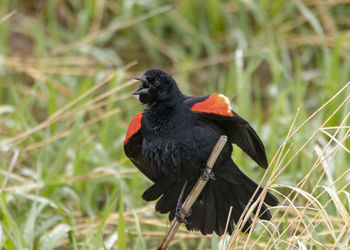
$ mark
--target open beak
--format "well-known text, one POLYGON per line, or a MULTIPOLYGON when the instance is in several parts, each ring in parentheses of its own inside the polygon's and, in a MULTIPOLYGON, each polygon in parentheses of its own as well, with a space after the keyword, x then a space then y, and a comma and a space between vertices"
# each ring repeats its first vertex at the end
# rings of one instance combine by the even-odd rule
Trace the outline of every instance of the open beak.
POLYGON ((150 86, 147 79, 145 79, 147 78, 143 76, 141 77, 137 77, 133 79, 138 80, 142 82, 142 83, 139 89, 135 91, 132 95, 136 95, 147 94, 149 90, 150 86))
POLYGON ((147 94, 149 90, 149 88, 145 88, 141 86, 138 90, 132 93, 132 95, 136 95, 147 94))

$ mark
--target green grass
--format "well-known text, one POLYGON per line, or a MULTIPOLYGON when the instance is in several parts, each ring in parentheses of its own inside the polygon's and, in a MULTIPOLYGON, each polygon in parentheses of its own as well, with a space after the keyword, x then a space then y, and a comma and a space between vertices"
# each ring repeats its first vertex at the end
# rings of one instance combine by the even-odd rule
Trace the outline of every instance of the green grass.
MULTIPOLYGON (((292 132, 350 81, 349 39, 350 21, 350 1, 282 1, 221 1, 217 0, 201 1, 53 1, 35 1, 3 0, 0 4, 0 180, 1 187, 0 208, 0 249, 51 249, 62 247, 69 249, 148 249, 157 247, 168 225, 167 216, 154 213, 154 204, 145 203, 140 196, 150 183, 124 155, 123 142, 128 124, 132 116, 143 108, 130 93, 137 88, 137 83, 129 80, 152 67, 159 67, 173 74, 186 95, 204 95, 215 91, 228 95, 235 110, 256 128, 264 143, 270 162, 276 154, 267 177, 275 178, 272 182, 265 178, 279 196, 282 206, 272 210, 274 217, 271 224, 259 223, 251 235, 235 234, 229 243, 231 247, 284 248, 295 246, 319 249, 336 247, 343 248, 350 246, 349 224, 350 210, 349 178, 350 146, 349 133, 350 85, 301 127, 291 138, 287 134, 298 112, 292 132), (330 139, 333 135, 339 143, 330 139), (326 154, 331 154, 321 163, 326 154), (285 147, 278 151, 285 141, 285 147), (288 200, 293 200, 294 208, 288 200)), ((206 237, 180 230, 177 235, 176 242, 170 249, 220 249, 221 240, 216 236, 206 237)), ((255 181, 260 181, 265 173, 237 149, 234 153, 236 163, 255 181)))

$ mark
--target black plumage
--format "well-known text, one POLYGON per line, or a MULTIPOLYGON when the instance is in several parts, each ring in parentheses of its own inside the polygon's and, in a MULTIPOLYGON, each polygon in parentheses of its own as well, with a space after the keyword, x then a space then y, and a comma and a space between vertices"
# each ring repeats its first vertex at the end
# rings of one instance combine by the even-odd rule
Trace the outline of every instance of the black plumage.
MULTIPOLYGON (((230 235, 234 229, 234 222, 237 223, 250 199, 257 188, 257 184, 244 174, 231 159, 232 143, 237 145, 263 168, 267 168, 268 164, 263 143, 248 122, 232 111, 226 98, 217 94, 201 97, 187 97, 181 93, 175 81, 169 74, 157 69, 153 69, 145 72, 143 76, 137 79, 142 82, 140 87, 134 94, 139 95, 140 102, 147 105, 144 111, 131 122, 124 145, 125 153, 142 173, 155 183, 145 191, 142 197, 147 201, 158 200, 155 209, 161 213, 169 213, 169 219, 172 220, 176 214, 178 198, 185 183, 184 198, 188 195, 193 186, 205 167, 210 153, 221 135, 226 135, 230 142, 225 145, 213 168, 215 179, 210 179, 193 206, 191 214, 186 219, 186 227, 190 230, 198 230, 205 234, 216 232, 219 236, 224 233, 227 220, 229 219, 228 231, 230 235), (232 208, 231 218, 227 218, 231 206, 232 208)), ((279 203, 275 196, 268 192, 265 198, 259 215, 261 219, 269 220, 271 216, 266 205, 275 206, 279 203)), ((252 222, 250 218, 243 226, 242 231, 247 232, 252 222)), ((253 201, 261 194, 262 188, 260 188, 253 201)))

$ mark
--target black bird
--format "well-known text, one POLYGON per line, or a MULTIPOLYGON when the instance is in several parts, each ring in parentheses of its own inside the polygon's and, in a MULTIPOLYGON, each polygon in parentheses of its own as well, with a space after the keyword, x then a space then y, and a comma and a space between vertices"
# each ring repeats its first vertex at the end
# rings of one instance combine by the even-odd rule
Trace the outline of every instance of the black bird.
MULTIPOLYGON (((232 160, 231 155, 233 149, 232 143, 236 144, 256 162, 262 167, 266 169, 268 165, 264 146, 257 134, 248 122, 232 111, 227 97, 216 93, 201 97, 189 97, 182 94, 175 81, 169 74, 158 69, 149 69, 143 76, 136 79, 142 82, 140 88, 132 94, 138 95, 141 103, 147 105, 144 111, 135 115, 129 126, 124 143, 125 153, 141 172, 155 183, 145 191, 142 196, 145 201, 152 201, 160 198, 156 204, 156 212, 169 213, 169 221, 175 217, 180 221, 179 213, 183 200, 187 196, 197 180, 206 168, 206 162, 213 148, 221 135, 226 135, 229 139, 213 167, 213 174, 185 219, 185 223, 188 230, 198 230, 204 235, 216 232, 219 236, 224 233, 227 220, 229 219, 228 233, 231 234, 242 213, 257 187, 256 183, 243 173, 232 160), (232 209, 231 218, 227 218, 231 205, 232 209)), ((268 192, 265 197, 259 215, 259 219, 270 220, 271 215, 266 205, 275 206, 279 203, 277 198, 268 192)), ((251 218, 242 227, 242 232, 247 232, 252 224, 251 218)), ((253 200, 257 199, 262 190, 261 187, 253 200)))

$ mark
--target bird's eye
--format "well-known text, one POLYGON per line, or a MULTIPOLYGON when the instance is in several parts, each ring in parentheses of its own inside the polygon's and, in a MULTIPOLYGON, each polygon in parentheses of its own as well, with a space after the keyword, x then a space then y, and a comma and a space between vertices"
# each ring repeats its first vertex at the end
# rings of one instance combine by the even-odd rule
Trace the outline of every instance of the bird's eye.
POLYGON ((156 87, 159 87, 160 85, 159 81, 155 81, 153 85, 156 87))

